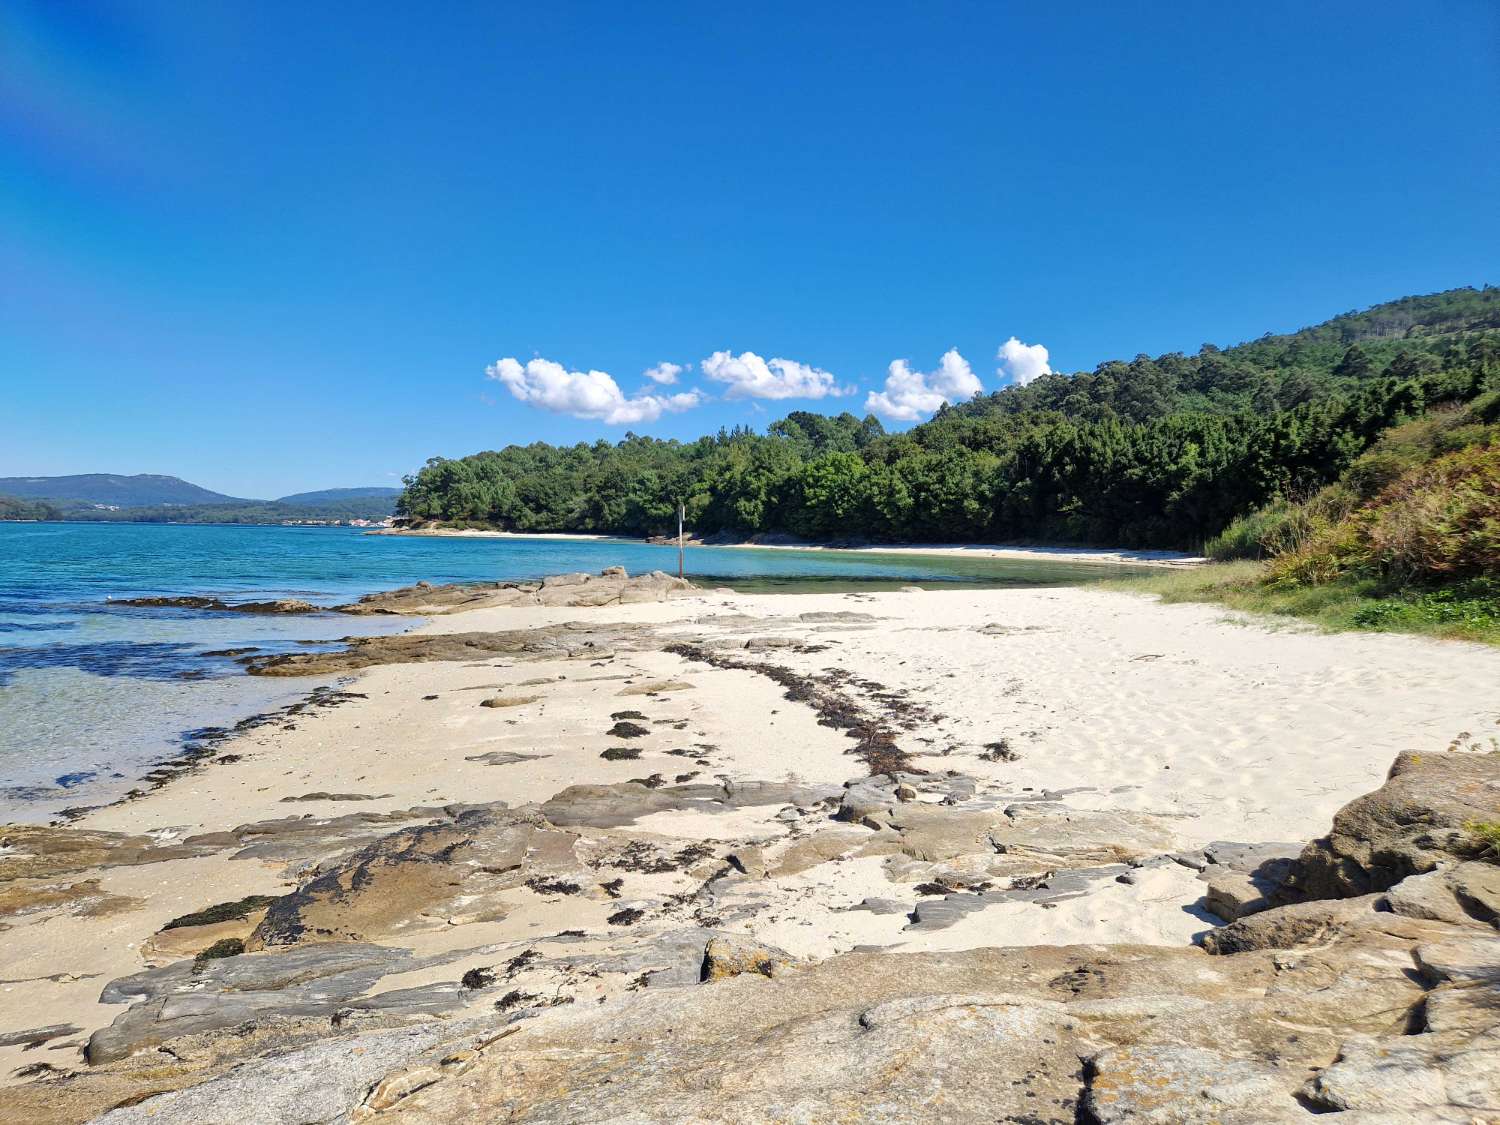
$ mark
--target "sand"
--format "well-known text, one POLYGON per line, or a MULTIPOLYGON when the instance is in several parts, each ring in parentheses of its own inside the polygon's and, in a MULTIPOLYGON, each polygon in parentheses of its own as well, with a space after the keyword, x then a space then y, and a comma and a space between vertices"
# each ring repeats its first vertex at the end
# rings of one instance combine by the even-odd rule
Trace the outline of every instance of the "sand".
MULTIPOLYGON (((1177 551, 1104 548, 955 543, 871 544, 858 546, 812 543, 776 543, 754 542, 706 544, 689 539, 686 545, 696 550, 719 548, 893 554, 938 557, 1005 559, 1041 562, 1081 562, 1143 566, 1181 567, 1202 565, 1210 561, 1205 557, 1177 551)), ((440 528, 421 529, 384 528, 366 532, 372 535, 558 540, 611 540, 627 542, 646 542, 628 537, 585 533, 526 533, 491 530, 440 528)), ((658 541, 669 546, 676 541, 664 538, 658 541)))
MULTIPOLYGON (((1322 833, 1341 804, 1378 786, 1396 753, 1500 736, 1500 651, 1475 645, 1378 634, 1325 635, 1197 605, 1164 606, 1140 595, 1071 588, 803 595, 703 593, 664 602, 591 609, 505 608, 472 611, 426 622, 419 632, 512 629, 585 618, 650 624, 667 633, 713 630, 723 637, 787 637, 796 643, 756 654, 798 672, 845 671, 936 716, 899 739, 917 768, 966 773, 997 803, 1052 789, 1068 811, 1149 816, 1167 851, 1219 841, 1300 841, 1322 833), (874 621, 804 621, 800 614, 854 612, 874 621), (988 761, 981 754, 1002 739, 1016 760, 988 761)), ((366 698, 300 719, 293 729, 255 729, 220 749, 240 760, 195 771, 143 798, 89 813, 77 826, 177 839, 275 817, 393 811, 458 802, 541 802, 572 784, 626 781, 649 774, 839 786, 863 772, 847 738, 758 672, 718 669, 662 651, 573 660, 389 665, 348 677, 347 688, 366 698), (611 712, 642 709, 652 723, 640 760, 604 761, 611 712), (664 752, 669 746, 711 746, 709 767, 664 752), (286 802, 316 792, 359 794, 375 800, 286 802), (498 751, 539 756, 501 766, 471 759, 498 751), (510 707, 480 707, 492 695, 536 698, 510 707)), ((999 902, 938 930, 909 929, 907 915, 849 910, 866 898, 902 897, 933 868, 898 855, 851 855, 758 883, 761 911, 744 928, 799 957, 818 958, 864 945, 913 951, 1065 942, 1184 944, 1212 923, 1197 904, 1205 886, 1186 866, 1155 866, 1131 884, 1111 879, 1051 909, 999 902)), ((170 917, 217 902, 293 889, 281 865, 216 856, 94 872, 104 892, 131 900, 103 918, 43 913, 10 918, 0 989, 0 1033, 66 1022, 91 1032, 123 1010, 97 1001, 104 983, 143 967, 141 944, 170 917)), ((612 903, 523 894, 504 919, 416 931, 405 944, 422 952, 504 947, 566 929, 600 929, 612 903)), ((789 838, 776 804, 707 813, 683 809, 646 816, 630 831, 671 841, 733 840, 783 847, 789 838)), ((625 900, 689 885, 684 874, 631 877, 625 900)), ((38 1059, 19 1046, 0 1048, 0 1074, 38 1059)), ((451 967, 383 981, 382 988, 453 977, 451 967)), ((827 825, 828 832, 877 836, 859 825, 827 825)), ((67 1047, 47 1057, 77 1063, 67 1047)))
POLYGON ((747 542, 727 546, 769 550, 808 550, 946 557, 1005 559, 1041 562, 1081 562, 1143 566, 1189 567, 1206 564, 1209 560, 1203 556, 1167 550, 1135 550, 1112 548, 967 544, 873 544, 854 547, 816 544, 776 544, 747 542))

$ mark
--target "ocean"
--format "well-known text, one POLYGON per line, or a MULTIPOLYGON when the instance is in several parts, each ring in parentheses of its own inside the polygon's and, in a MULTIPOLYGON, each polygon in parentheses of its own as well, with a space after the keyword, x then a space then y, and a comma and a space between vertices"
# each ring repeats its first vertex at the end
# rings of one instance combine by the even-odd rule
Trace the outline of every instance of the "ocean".
MULTIPOLYGON (((228 602, 293 597, 324 606, 424 579, 435 583, 519 579, 623 565, 631 572, 677 569, 677 548, 624 540, 534 539, 377 536, 346 528, 60 523, 0 523, 0 820, 45 821, 63 809, 102 803, 124 794, 153 765, 178 754, 206 728, 223 727, 299 700, 321 681, 247 677, 236 657, 247 651, 287 651, 355 635, 397 632, 413 627, 412 619, 352 617, 333 613, 284 617, 117 605, 118 599, 154 595, 212 595, 228 602)), ((1072 585, 1119 571, 1098 565, 866 553, 687 548, 687 572, 695 581, 744 589, 889 588, 911 584, 1072 585)))

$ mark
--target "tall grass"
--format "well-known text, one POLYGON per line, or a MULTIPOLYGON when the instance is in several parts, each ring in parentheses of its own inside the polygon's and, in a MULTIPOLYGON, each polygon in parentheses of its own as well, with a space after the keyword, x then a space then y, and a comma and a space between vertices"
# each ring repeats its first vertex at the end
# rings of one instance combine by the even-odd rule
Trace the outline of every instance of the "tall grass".
POLYGON ((1500 393, 1491 393, 1464 408, 1444 409, 1391 429, 1335 483, 1303 499, 1281 499, 1237 520, 1206 545, 1205 553, 1221 563, 1196 570, 1115 581, 1113 586, 1157 594, 1165 601, 1219 602, 1241 610, 1295 616, 1331 629, 1373 629, 1412 632, 1500 643, 1500 393))

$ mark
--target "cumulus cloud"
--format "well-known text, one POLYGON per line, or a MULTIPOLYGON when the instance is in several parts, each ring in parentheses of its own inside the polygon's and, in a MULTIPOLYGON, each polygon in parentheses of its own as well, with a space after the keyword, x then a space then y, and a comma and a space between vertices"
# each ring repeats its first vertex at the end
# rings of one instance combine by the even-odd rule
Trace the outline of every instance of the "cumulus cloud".
POLYGON ((727 398, 762 398, 766 399, 817 398, 842 395, 847 391, 837 386, 834 375, 829 372, 793 361, 780 358, 765 359, 749 350, 736 357, 730 351, 719 351, 701 362, 701 369, 708 378, 728 385, 727 398))
POLYGON ((1024 386, 1042 375, 1051 373, 1048 349, 1040 344, 1026 345, 1013 336, 998 348, 997 359, 1001 362, 996 373, 1014 384, 1024 386))
POLYGON ((669 362, 661 362, 647 369, 643 373, 646 378, 656 383, 666 385, 675 384, 685 368, 681 365, 669 362))
POLYGON ((981 382, 973 373, 968 363, 955 348, 943 354, 938 371, 927 373, 911 370, 905 359, 894 360, 889 366, 884 391, 869 393, 864 409, 896 421, 915 421, 933 413, 943 404, 967 400, 982 390, 981 382))
POLYGON ((505 386, 518 400, 545 410, 617 425, 627 425, 653 421, 664 413, 683 411, 698 405, 702 397, 696 390, 672 395, 640 394, 627 398, 613 378, 606 372, 594 370, 585 372, 569 371, 561 364, 537 357, 524 364, 507 356, 486 368, 486 375, 505 386))

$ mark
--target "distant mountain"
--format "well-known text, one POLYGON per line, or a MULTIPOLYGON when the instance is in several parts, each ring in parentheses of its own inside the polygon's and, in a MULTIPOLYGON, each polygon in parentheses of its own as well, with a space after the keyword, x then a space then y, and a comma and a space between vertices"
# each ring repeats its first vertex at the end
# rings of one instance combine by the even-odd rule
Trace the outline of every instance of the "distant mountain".
POLYGON ((402 489, 388 486, 372 486, 370 487, 336 488, 292 494, 279 498, 275 503, 289 505, 316 505, 337 504, 352 500, 387 499, 393 503, 395 498, 400 495, 402 489))
POLYGON ((26 499, 64 500, 129 507, 171 505, 238 504, 247 501, 209 490, 172 476, 146 474, 130 475, 104 474, 83 474, 65 476, 0 478, 0 494, 26 499))

